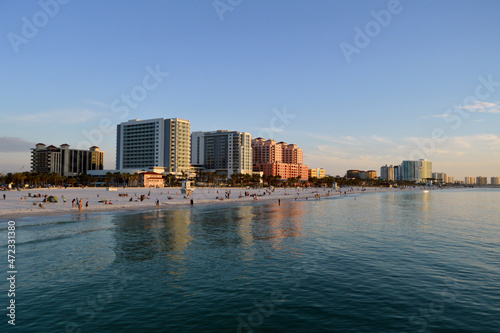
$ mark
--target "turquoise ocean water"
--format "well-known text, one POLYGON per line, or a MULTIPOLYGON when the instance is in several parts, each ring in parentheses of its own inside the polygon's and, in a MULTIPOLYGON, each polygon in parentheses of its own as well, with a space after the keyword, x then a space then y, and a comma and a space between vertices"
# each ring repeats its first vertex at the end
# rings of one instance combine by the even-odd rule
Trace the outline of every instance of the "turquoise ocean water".
MULTIPOLYGON (((262 202, 243 205, 209 205, 133 213, 111 213, 16 219, 16 327, 7 324, 7 281, 0 299, 4 313, 0 328, 4 332, 354 332, 500 332, 500 191, 491 189, 468 189, 381 193, 303 201, 262 202)), ((7 221, 0 223, 0 243, 3 253, 7 254, 7 221)), ((4 275, 8 269, 5 254, 4 275)))

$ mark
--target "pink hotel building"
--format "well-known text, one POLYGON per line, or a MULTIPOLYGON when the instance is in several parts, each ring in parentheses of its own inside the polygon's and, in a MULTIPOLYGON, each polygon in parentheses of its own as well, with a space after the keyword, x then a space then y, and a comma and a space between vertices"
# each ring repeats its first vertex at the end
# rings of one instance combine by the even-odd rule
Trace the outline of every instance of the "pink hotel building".
POLYGON ((301 180, 308 180, 308 166, 303 164, 303 154, 302 149, 298 148, 296 144, 288 144, 284 142, 277 142, 274 140, 265 140, 259 137, 252 140, 253 160, 253 170, 262 172, 267 176, 274 176, 279 175, 283 179, 287 179, 293 177, 300 177, 301 180))

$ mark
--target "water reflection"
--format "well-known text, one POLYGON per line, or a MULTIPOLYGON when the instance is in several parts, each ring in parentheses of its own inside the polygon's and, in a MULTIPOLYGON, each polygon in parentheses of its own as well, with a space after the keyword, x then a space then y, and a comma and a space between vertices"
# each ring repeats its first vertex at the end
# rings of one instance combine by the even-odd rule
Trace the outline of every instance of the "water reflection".
POLYGON ((283 203, 280 206, 273 204, 262 206, 254 206, 254 227, 252 231, 254 239, 265 240, 269 241, 274 248, 280 248, 282 241, 287 238, 294 237, 298 237, 302 236, 304 209, 304 202, 295 202, 291 203, 283 203))
POLYGON ((115 232, 117 259, 122 259, 134 261, 140 261, 151 260, 159 253, 163 253, 174 260, 178 261, 184 259, 184 252, 188 246, 192 238, 190 234, 191 214, 189 210, 158 211, 128 215, 121 215, 116 217, 113 222, 116 226, 115 232))
POLYGON ((426 227, 432 219, 432 214, 433 208, 431 204, 432 191, 415 191, 413 192, 408 192, 394 193, 373 197, 379 199, 382 204, 378 206, 380 211, 385 217, 387 221, 400 221, 410 226, 417 227, 426 227))
POLYGON ((294 202, 295 203, 269 204, 213 207, 200 207, 188 209, 159 210, 136 214, 115 216, 112 222, 115 227, 114 231, 116 260, 145 261, 154 259, 159 253, 177 262, 185 260, 186 252, 193 243, 218 251, 222 248, 227 247, 236 248, 242 250, 229 255, 243 256, 242 260, 250 260, 254 258, 255 245, 257 241, 264 241, 275 248, 279 248, 284 239, 302 236, 304 209, 304 203, 294 202))

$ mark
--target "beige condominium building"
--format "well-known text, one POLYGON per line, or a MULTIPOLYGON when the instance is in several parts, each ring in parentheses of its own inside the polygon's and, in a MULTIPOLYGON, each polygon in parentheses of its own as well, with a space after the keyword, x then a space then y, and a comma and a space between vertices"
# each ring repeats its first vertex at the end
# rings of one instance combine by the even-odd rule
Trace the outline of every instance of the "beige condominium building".
POLYGON ((160 118, 144 120, 134 119, 117 125, 117 142, 116 165, 116 170, 137 169, 146 170, 156 168, 164 168, 164 173, 177 175, 188 174, 190 170, 190 150, 191 146, 190 125, 190 121, 177 118, 166 119, 160 118))

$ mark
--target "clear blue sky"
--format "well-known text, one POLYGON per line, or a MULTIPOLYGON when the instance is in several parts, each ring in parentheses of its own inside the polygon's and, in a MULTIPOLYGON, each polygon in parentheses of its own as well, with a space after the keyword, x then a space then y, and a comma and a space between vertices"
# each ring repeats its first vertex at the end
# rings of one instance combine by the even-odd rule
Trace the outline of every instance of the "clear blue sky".
POLYGON ((304 151, 304 161, 311 167, 324 167, 329 175, 343 175, 347 169, 378 169, 385 164, 399 164, 401 160, 422 157, 432 161, 434 170, 457 176, 500 176, 500 1, 399 1, 327 1, 266 1, 235 0, 179 1, 75 1, 1 1, 0 48, 1 54, 0 81, 0 172, 29 170, 30 149, 35 143, 80 145, 97 144, 105 153, 105 168, 114 168, 116 123, 133 118, 177 117, 191 120, 192 131, 224 129, 250 132, 254 137, 263 136, 298 144, 304 151), (121 96, 133 93, 137 101, 124 115, 121 96), (157 83, 148 73, 158 69, 161 73, 157 83), (112 130, 98 130, 101 122, 112 124, 112 130), (378 13, 382 24, 377 22, 373 13, 378 13), (94 133, 89 140, 84 133, 94 133))

